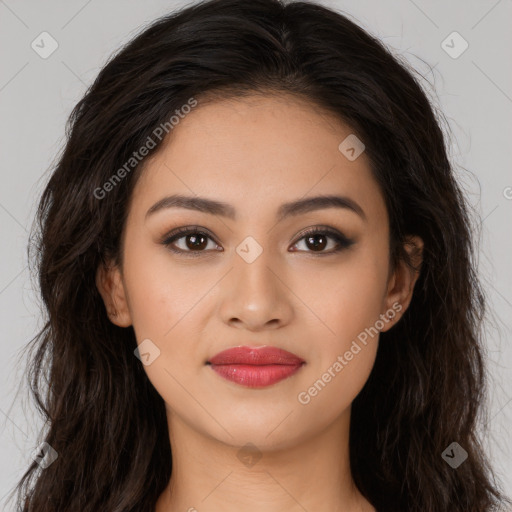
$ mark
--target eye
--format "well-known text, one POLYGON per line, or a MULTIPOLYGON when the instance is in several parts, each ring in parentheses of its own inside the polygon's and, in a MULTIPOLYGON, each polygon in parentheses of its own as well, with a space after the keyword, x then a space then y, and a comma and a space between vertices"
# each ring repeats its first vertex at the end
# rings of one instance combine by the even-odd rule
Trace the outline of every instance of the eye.
MULTIPOLYGON (((198 227, 185 227, 183 228, 179 228, 168 234, 162 243, 169 248, 172 252, 180 254, 187 253, 192 256, 199 255, 198 253, 203 252, 208 246, 208 240, 214 242, 214 246, 217 245, 209 234, 198 227), (177 241, 180 241, 184 239, 181 247, 176 248, 174 245, 177 241)), ((214 247, 213 250, 219 250, 214 247)))
MULTIPOLYGON (((169 248, 172 252, 189 256, 199 256, 201 252, 206 252, 209 242, 213 242, 213 247, 208 248, 211 250, 222 251, 211 235, 203 228, 191 226, 176 229, 167 235, 161 243, 169 248), (177 242, 181 242, 181 247, 177 246, 177 242)), ((334 229, 327 227, 316 227, 301 233, 301 237, 292 247, 297 246, 303 239, 306 248, 306 252, 318 253, 317 255, 326 255, 336 253, 351 246, 355 242, 334 229), (335 247, 328 251, 323 250, 328 246, 329 239, 335 247)), ((297 252, 296 248, 293 252, 297 252)))
POLYGON ((321 256, 340 252, 352 245, 354 241, 348 238, 336 230, 326 227, 320 227, 320 226, 308 230, 304 233, 301 233, 301 238, 296 242, 294 246, 299 244, 303 240, 305 240, 304 245, 307 249, 311 249, 311 252, 316 253, 321 256), (327 251, 324 250, 328 244, 329 239, 334 242, 334 249, 327 251))

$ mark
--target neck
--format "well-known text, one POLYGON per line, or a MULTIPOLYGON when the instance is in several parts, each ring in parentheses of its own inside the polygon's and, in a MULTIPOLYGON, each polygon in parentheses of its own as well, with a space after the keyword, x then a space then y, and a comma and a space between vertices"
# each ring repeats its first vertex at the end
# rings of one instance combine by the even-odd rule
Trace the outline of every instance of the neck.
POLYGON ((243 510, 247 512, 281 512, 285 510, 292 512, 316 511, 321 512, 371 512, 375 510, 356 488, 351 476, 348 446, 350 409, 322 430, 306 439, 289 440, 276 446, 267 445, 263 448, 240 448, 247 443, 233 446, 220 442, 193 429, 179 418, 168 412, 168 418, 173 464, 172 476, 169 484, 158 500, 156 512, 189 512, 214 511, 231 512, 243 510))

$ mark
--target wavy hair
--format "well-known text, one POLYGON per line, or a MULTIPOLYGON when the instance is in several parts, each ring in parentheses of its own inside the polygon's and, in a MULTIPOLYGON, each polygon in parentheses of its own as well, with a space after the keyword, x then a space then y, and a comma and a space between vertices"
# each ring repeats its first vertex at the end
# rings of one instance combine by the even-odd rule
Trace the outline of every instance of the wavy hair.
MULTIPOLYGON (((66 141, 40 199, 28 249, 29 260, 36 269, 45 318, 42 330, 31 340, 27 376, 31 394, 46 423, 40 437, 59 453, 57 460, 42 470, 34 460, 17 485, 17 509, 24 512, 152 512, 172 473, 172 459, 164 403, 133 353, 137 345, 133 329, 111 324, 94 280, 97 268, 111 258, 120 263, 120 244, 132 191, 145 166, 143 159, 100 199, 97 192, 172 114, 194 97, 200 103, 255 94, 292 94, 339 117, 364 142, 373 175, 382 190, 390 220, 390 255, 392 264, 408 258, 403 246, 409 235, 419 235, 424 242, 423 262, 411 303, 400 322, 382 335, 373 372, 352 405, 350 436, 350 464, 357 488, 381 512, 487 512, 508 501, 499 488, 476 430, 485 404, 487 376, 481 335, 486 302, 476 269, 470 210, 449 160, 439 112, 429 100, 414 70, 382 43, 344 15, 312 2, 284 2, 277 0, 214 0, 193 4, 154 21, 111 57, 73 110, 66 125, 66 141), (455 441, 469 454, 456 470, 444 461, 441 453, 455 441)), ((150 155, 162 145, 158 141, 150 155)))

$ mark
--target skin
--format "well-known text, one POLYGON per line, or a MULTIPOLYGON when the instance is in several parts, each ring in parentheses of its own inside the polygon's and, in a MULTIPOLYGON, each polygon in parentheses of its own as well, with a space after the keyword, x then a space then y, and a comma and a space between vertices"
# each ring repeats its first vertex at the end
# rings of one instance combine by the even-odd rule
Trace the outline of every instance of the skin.
MULTIPOLYGON (((298 394, 309 389, 366 328, 370 327, 398 302, 402 310, 380 330, 384 332, 397 323, 409 305, 418 274, 402 264, 391 270, 389 259, 389 221, 382 193, 370 172, 369 161, 364 152, 352 162, 337 149, 352 130, 336 118, 295 97, 267 95, 200 105, 175 126, 162 149, 145 162, 145 169, 134 190, 123 237, 123 267, 99 267, 96 281, 108 312, 118 311, 111 319, 119 327, 133 326, 139 344, 148 337, 159 349, 161 354, 143 369, 165 402, 173 460, 173 476, 157 503, 156 512, 199 511, 320 511, 369 512, 375 510, 354 485, 349 466, 349 428, 351 404, 371 374, 379 341, 376 334, 306 405, 299 402, 298 394), (251 389, 225 380, 204 363, 226 347, 272 345, 301 356, 307 363, 293 376, 265 388, 251 389), (366 220, 350 209, 326 208, 276 221, 276 212, 280 204, 309 196, 337 194, 349 197, 363 209, 366 220), (236 220, 182 208, 163 209, 145 218, 148 209, 165 196, 176 193, 210 198, 231 204, 237 213, 236 220), (196 225, 212 234, 196 257, 174 254, 160 241, 174 228, 196 225), (319 250, 300 235, 305 228, 328 225, 356 242, 337 253, 328 254, 337 242, 330 238, 319 250), (264 251, 250 264, 235 251, 248 235, 254 238, 264 251), (247 453, 246 443, 252 443, 261 458, 249 468, 237 455, 247 453)), ((173 246, 190 251, 194 246, 183 236, 173 246)), ((421 251, 422 240, 412 236, 411 243, 421 251)))

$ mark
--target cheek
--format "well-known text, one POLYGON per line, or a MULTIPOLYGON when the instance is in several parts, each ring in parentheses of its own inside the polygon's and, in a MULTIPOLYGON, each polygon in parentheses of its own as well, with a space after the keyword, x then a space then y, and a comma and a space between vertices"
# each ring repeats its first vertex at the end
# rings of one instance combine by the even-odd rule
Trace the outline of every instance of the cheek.
POLYGON ((183 383, 199 374, 203 367, 204 354, 200 350, 199 343, 204 327, 203 319, 208 315, 204 308, 209 305, 208 292, 218 279, 215 275, 201 274, 194 270, 194 265, 170 265, 170 256, 163 251, 138 247, 133 244, 125 263, 125 281, 128 292, 130 313, 133 327, 138 344, 147 339, 152 340, 150 345, 157 356, 152 363, 143 367, 155 387, 164 398, 175 401, 184 394, 178 383, 183 383))
POLYGON ((197 303, 208 289, 207 284, 202 280, 195 279, 192 267, 182 267, 172 264, 171 256, 167 254, 164 248, 144 247, 133 244, 130 248, 127 243, 125 269, 125 280, 128 291, 131 319, 138 337, 153 337, 162 341, 171 338, 176 328, 197 303))
POLYGON ((149 364, 143 366, 148 378, 165 403, 184 417, 188 416, 192 423, 197 424, 205 421, 201 407, 191 407, 192 396, 202 397, 202 391, 196 387, 203 370, 203 356, 198 346, 202 331, 201 319, 205 314, 205 307, 208 303, 206 295, 217 279, 212 274, 210 283, 203 272, 201 280, 193 269, 193 265, 180 267, 170 264, 170 257, 163 253, 132 247, 132 251, 125 264, 125 280, 129 296, 129 306, 134 331, 139 345, 148 338, 154 345, 150 345, 156 355, 149 364))
POLYGON ((369 247, 365 250, 361 249, 342 262, 331 267, 308 272, 307 286, 301 285, 303 292, 303 301, 315 312, 318 319, 318 328, 322 338, 329 342, 327 346, 341 350, 367 328, 374 326, 383 310, 387 280, 387 260, 383 261, 376 255, 383 253, 376 248, 369 247))
POLYGON ((374 256, 380 252, 376 249, 366 251, 362 251, 344 265, 340 265, 331 275, 319 274, 313 276, 316 287, 309 287, 309 300, 316 305, 315 311, 323 322, 317 322, 318 333, 324 333, 316 337, 318 346, 311 355, 311 363, 308 375, 309 379, 304 388, 302 398, 298 397, 299 403, 308 407, 310 415, 320 414, 323 407, 333 416, 350 405, 364 385, 370 374, 374 364, 379 340, 379 326, 387 280, 387 261, 382 261, 374 256))

